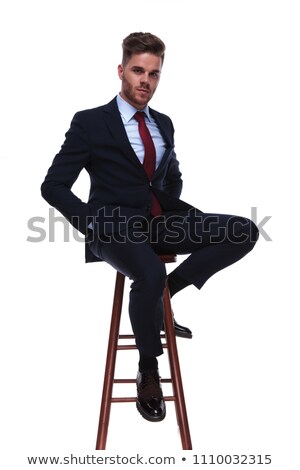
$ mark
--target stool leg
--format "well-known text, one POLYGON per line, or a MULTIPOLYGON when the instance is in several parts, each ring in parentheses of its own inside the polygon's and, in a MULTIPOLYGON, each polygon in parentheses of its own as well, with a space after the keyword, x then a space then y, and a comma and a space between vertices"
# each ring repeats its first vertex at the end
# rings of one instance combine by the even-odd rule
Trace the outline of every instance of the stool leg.
POLYGON ((166 286, 164 293, 165 330, 167 341, 170 366, 175 402, 177 421, 179 426, 182 444, 182 448, 185 450, 192 450, 192 445, 188 421, 186 408, 183 388, 178 355, 171 308, 169 289, 166 286))
POLYGON ((111 321, 106 363, 103 388, 100 414, 96 446, 96 450, 103 450, 106 448, 106 444, 108 429, 110 415, 112 392, 116 359, 117 348, 121 314, 122 308, 123 297, 125 276, 118 272, 116 278, 115 289, 111 321))

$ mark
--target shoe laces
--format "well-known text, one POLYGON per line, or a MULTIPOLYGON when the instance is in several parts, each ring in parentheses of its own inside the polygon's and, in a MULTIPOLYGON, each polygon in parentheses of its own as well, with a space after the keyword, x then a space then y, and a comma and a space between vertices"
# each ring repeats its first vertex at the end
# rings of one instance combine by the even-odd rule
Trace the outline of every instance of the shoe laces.
POLYGON ((146 400, 148 399, 148 400, 152 398, 161 398, 162 396, 162 391, 161 389, 159 380, 160 378, 157 371, 155 370, 148 370, 141 373, 141 382, 139 385, 139 393, 140 397, 146 400))

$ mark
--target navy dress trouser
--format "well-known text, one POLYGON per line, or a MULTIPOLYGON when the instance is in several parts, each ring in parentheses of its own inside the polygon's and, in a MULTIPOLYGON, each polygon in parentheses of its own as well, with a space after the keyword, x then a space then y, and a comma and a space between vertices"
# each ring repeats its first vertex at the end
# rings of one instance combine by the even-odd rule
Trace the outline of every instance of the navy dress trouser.
POLYGON ((91 251, 132 280, 129 303, 129 314, 138 350, 148 356, 160 356, 163 352, 160 337, 160 333, 163 320, 163 292, 166 280, 166 270, 164 264, 156 254, 190 254, 174 271, 177 276, 200 289, 212 275, 239 260, 252 250, 258 238, 258 229, 252 221, 243 217, 221 214, 210 214, 194 210, 186 212, 171 212, 129 228, 125 232, 109 237, 104 241, 97 238, 90 245, 91 251))

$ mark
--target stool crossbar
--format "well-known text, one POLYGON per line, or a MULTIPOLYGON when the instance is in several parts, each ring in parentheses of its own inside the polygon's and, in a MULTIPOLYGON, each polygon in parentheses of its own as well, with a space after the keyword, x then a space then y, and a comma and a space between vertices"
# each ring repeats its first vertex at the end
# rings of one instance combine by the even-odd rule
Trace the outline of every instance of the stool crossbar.
MULTIPOLYGON (((137 349, 136 344, 119 344, 118 340, 129 339, 134 339, 134 335, 130 334, 119 334, 124 288, 125 276, 121 273, 117 271, 109 337, 105 370, 100 414, 96 446, 96 450, 104 450, 106 446, 111 406, 112 403, 122 403, 135 402, 138 397, 112 397, 113 384, 135 383, 137 379, 115 379, 114 376, 117 351, 137 349)), ((165 334, 161 334, 161 338, 165 340, 162 345, 168 352, 171 378, 161 379, 161 383, 171 383, 173 390, 173 396, 164 396, 164 401, 174 401, 175 407, 176 415, 181 437, 182 447, 185 450, 191 450, 192 446, 185 401, 175 335, 174 329, 169 290, 167 285, 164 291, 164 312, 165 334)), ((176 262, 176 255, 160 255, 161 262, 167 263, 176 262)))

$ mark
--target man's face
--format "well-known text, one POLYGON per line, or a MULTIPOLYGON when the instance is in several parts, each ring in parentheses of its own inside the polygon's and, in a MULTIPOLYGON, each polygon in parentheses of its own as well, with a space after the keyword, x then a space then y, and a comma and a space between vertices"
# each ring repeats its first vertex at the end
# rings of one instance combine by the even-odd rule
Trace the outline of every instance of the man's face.
POLYGON ((143 109, 151 99, 158 85, 162 66, 162 60, 161 58, 150 53, 142 53, 140 54, 134 54, 125 66, 121 65, 118 66, 118 75, 122 82, 121 91, 121 97, 137 109, 143 109))

